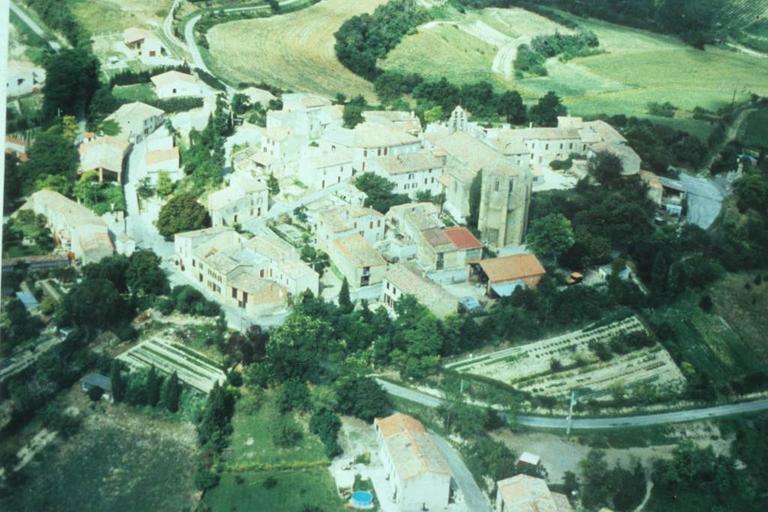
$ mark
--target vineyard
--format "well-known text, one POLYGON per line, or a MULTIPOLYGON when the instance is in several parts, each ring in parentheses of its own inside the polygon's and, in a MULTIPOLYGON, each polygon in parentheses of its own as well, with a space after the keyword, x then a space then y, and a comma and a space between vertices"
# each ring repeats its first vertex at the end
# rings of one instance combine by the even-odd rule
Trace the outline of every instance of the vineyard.
POLYGON ((617 341, 629 335, 638 333, 647 334, 645 327, 636 316, 631 316, 606 325, 595 324, 586 328, 552 338, 468 359, 447 365, 448 369, 493 379, 540 396, 564 396, 577 389, 588 390, 600 395, 617 387, 632 388, 644 383, 670 390, 685 384, 685 379, 666 350, 654 341, 647 346, 635 347, 624 347, 617 351, 617 341))
POLYGON ((227 378, 218 363, 201 353, 182 344, 163 339, 151 339, 141 343, 118 356, 118 358, 126 363, 132 368, 136 369, 154 367, 167 374, 177 372, 179 379, 183 382, 203 392, 208 393, 217 381, 221 383, 227 378))

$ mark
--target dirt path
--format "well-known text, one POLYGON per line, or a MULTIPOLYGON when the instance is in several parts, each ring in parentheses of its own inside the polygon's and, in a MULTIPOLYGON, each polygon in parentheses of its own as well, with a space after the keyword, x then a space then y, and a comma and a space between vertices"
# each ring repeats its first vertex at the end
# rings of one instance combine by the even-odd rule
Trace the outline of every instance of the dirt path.
POLYGON ((641 512, 644 508, 651 497, 653 486, 654 485, 651 476, 651 474, 648 468, 646 468, 646 484, 645 495, 641 503, 636 508, 634 512, 641 512))
POLYGON ((741 127, 751 113, 757 110, 756 108, 748 107, 740 110, 733 122, 728 126, 724 140, 717 146, 717 149, 712 151, 711 154, 701 172, 709 172, 715 160, 719 155, 723 148, 731 142, 736 139, 741 128, 741 127))

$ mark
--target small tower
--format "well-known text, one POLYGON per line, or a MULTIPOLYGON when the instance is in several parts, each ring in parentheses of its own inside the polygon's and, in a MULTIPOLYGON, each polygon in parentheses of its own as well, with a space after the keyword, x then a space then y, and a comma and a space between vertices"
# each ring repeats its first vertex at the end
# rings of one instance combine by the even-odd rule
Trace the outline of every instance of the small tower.
POLYGON ((482 169, 481 196, 478 226, 481 233, 482 242, 492 247, 499 248, 509 245, 517 245, 522 243, 526 232, 532 185, 532 175, 529 170, 517 167, 508 162, 499 161, 495 165, 482 169))
POLYGON ((456 131, 467 132, 467 117, 466 112, 461 108, 463 107, 457 105, 452 112, 448 122, 450 128, 456 131))

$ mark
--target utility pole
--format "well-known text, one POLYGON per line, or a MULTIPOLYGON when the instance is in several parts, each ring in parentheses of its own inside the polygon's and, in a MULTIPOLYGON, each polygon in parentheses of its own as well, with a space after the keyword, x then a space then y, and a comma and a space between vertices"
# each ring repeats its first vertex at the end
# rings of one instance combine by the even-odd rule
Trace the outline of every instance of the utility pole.
POLYGON ((571 430, 572 424, 572 418, 573 408, 576 403, 576 392, 572 391, 571 395, 569 411, 567 419, 567 430, 566 434, 569 435, 571 430))

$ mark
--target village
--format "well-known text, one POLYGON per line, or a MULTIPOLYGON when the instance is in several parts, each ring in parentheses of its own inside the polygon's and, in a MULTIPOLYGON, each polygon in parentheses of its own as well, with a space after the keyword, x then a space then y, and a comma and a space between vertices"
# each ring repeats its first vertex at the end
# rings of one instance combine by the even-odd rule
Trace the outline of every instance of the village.
POLYGON ((343 15, 328 36, 337 43, 329 74, 296 88, 287 69, 283 80, 231 78, 237 58, 222 64, 219 29, 230 24, 279 23, 309 15, 336 21, 336 0, 250 4, 180 0, 122 10, 106 32, 83 31, 83 12, 63 8, 64 25, 38 0, 13 0, 7 61, 0 366, 0 508, 11 510, 102 510, 480 512, 629 512, 702 509, 708 499, 724 510, 760 511, 764 420, 768 402, 768 351, 762 345, 764 293, 765 146, 757 136, 768 101, 756 92, 734 91, 730 106, 656 114, 675 105, 650 102, 649 117, 591 112, 562 89, 507 90, 508 84, 532 80, 520 60, 540 51, 550 72, 615 51, 609 29, 561 9, 390 0, 362 15, 343 15), (423 76, 385 67, 388 47, 365 74, 349 53, 346 30, 383 19, 402 31, 393 45, 454 25, 453 31, 495 41, 494 71, 507 85, 423 76), (547 44, 595 35, 589 51, 550 55, 535 38, 511 39, 497 30, 509 14, 540 27, 560 26, 547 44), (355 96, 325 90, 336 65, 367 85, 355 96), (518 57, 514 64, 497 63, 512 41, 518 57), (709 140, 683 129, 708 122, 709 140), (468 15, 476 21, 439 21, 441 16, 468 15))

